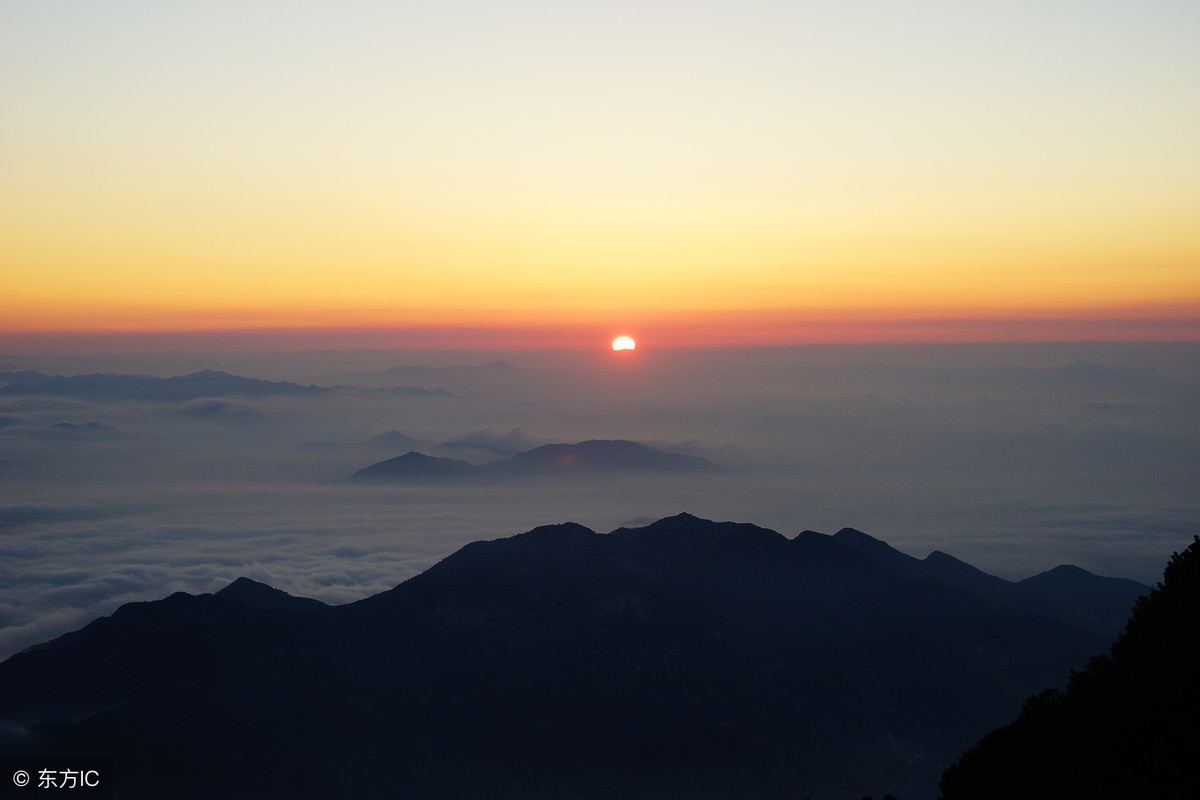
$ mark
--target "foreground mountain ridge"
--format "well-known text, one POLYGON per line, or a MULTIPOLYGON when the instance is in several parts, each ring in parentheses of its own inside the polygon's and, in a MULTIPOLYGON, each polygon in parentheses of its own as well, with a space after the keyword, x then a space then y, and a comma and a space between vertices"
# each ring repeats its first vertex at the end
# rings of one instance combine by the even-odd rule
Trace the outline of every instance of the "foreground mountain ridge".
POLYGON ((1061 565, 1015 583, 989 574, 944 552, 935 550, 922 560, 900 552, 886 543, 854 529, 846 528, 834 534, 834 538, 873 560, 909 577, 932 579, 975 596, 1008 605, 1014 605, 1108 637, 1114 636, 1126 622, 1134 600, 1151 588, 1131 579, 1098 576, 1074 565, 1061 565))
POLYGON ((481 796, 858 798, 865 793, 932 798, 941 769, 984 733, 1012 718, 1026 696, 1065 679, 1067 671, 1106 646, 1108 637, 929 578, 903 575, 835 536, 806 532, 793 538, 746 523, 712 522, 684 514, 603 535, 573 523, 540 527, 515 537, 473 543, 391 590, 344 606, 328 606, 242 578, 213 595, 176 594, 159 601, 128 604, 107 618, 0 663, 0 726, 8 751, 113 754, 125 797, 481 796))

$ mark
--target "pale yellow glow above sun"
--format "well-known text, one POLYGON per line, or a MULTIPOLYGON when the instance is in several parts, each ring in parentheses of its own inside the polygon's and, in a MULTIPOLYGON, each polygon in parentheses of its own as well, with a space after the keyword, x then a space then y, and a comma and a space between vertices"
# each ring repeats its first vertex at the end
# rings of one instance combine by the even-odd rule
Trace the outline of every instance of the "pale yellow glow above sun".
POLYGON ((676 2, 614 0, 601 4, 387 3, 295 4, 277 0, 172 4, 127 0, 118 16, 95 4, 24 3, 0 12, 5 80, 1 82, 0 334, 384 328, 462 330, 491 347, 502 330, 541 331, 543 340, 597 347, 616 324, 650 338, 654 351, 675 344, 929 338, 926 321, 953 320, 937 337, 1196 338, 1200 291, 1199 96, 1188 77, 1200 72, 1199 5, 1168 0, 1106 4, 1087 14, 1063 0, 1000 4, 716 2, 696 4, 681 27, 676 2), (1030 330, 1030 320, 1092 320, 1101 327, 1030 330))

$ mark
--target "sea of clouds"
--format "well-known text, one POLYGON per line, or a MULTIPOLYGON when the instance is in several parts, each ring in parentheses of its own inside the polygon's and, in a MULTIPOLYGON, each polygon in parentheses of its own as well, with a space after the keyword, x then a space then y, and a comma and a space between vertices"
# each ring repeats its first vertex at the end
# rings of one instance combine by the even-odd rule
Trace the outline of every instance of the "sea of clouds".
POLYGON ((392 587, 470 541, 512 535, 542 524, 574 520, 601 532, 678 513, 756 523, 786 534, 856 527, 918 557, 938 548, 1011 580, 1070 562, 1102 574, 1156 581, 1167 558, 1200 531, 1200 408, 1200 347, 1188 344, 865 346, 637 352, 624 359, 610 353, 339 352, 156 357, 0 358, 0 371, 30 369, 67 376, 102 372, 170 377, 210 367, 248 377, 336 387, 320 394, 195 397, 174 402, 0 393, 0 658, 73 629, 130 601, 155 599, 175 591, 214 592, 242 574, 329 603, 347 602, 392 587), (626 438, 719 462, 729 473, 696 475, 617 475, 502 485, 364 486, 345 481, 353 471, 410 449, 483 463, 544 443, 626 438))

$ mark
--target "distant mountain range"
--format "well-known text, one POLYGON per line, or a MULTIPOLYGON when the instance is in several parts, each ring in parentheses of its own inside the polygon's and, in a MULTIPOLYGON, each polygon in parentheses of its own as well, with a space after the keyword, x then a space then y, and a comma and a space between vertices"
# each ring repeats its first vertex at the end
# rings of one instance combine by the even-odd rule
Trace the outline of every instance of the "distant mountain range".
POLYGON ((1013 585, 947 556, 915 560, 849 528, 833 536, 806 532, 791 539, 755 525, 707 521, 685 514, 602 535, 577 524, 550 525, 502 540, 474 542, 390 591, 334 608, 242 578, 213 595, 176 594, 159 601, 129 604, 84 628, 0 662, 0 752, 112 755, 121 798, 289 797, 853 798, 890 792, 906 800, 934 797, 940 771, 985 732, 1013 718, 1026 696, 1062 681, 1117 634, 1099 627, 1148 587, 1061 568, 1013 585), (1090 629, 1074 624, 1080 603, 1104 607, 1090 629))
POLYGON ((589 440, 573 444, 548 444, 519 453, 509 458, 482 465, 475 465, 463 460, 430 456, 415 451, 368 466, 350 476, 353 481, 396 482, 436 481, 469 478, 497 478, 630 471, 683 472, 716 472, 726 469, 706 459, 661 451, 637 442, 625 440, 589 440))
POLYGON ((32 370, 0 373, 0 395, 41 395, 62 396, 101 401, 133 400, 174 402, 231 395, 303 395, 331 391, 324 387, 299 385, 287 382, 252 379, 208 369, 186 375, 168 378, 134 375, 97 374, 71 376, 46 375, 32 370))

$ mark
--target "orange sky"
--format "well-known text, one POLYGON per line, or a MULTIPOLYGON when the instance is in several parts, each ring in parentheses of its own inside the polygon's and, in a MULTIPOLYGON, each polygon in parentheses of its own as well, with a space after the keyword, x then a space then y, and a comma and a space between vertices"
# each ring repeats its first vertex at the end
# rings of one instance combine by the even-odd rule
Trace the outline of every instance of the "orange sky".
POLYGON ((49 3, 0 10, 6 78, 0 89, 7 120, 0 132, 1 351, 67 340, 53 332, 259 331, 221 337, 231 346, 317 337, 478 347, 589 341, 628 328, 667 346, 859 340, 1200 339, 1200 98, 1187 76, 1200 74, 1200 57, 1184 32, 1200 24, 1200 11, 1163 1, 1130 8, 1103 2, 1084 16, 1068 2, 1015 3, 987 11, 934 2, 900 11, 890 5, 707 4, 682 21, 672 3, 656 2, 571 10, 518 1, 499 16, 488 4, 465 2, 452 14, 422 5, 403 11, 365 2, 295 11, 288 3, 215 3, 188 10, 129 0, 112 14, 49 3))

